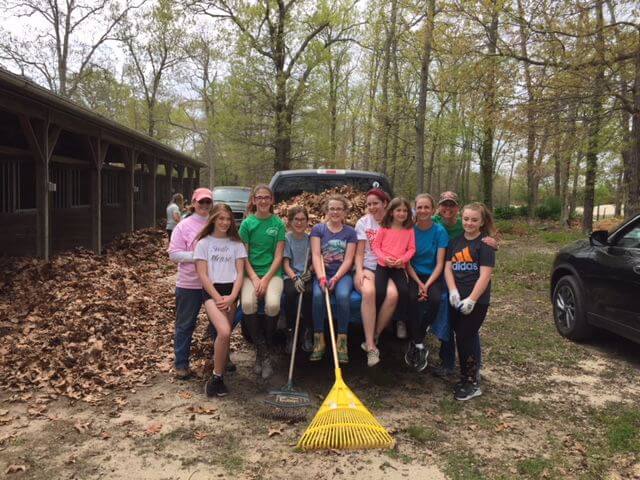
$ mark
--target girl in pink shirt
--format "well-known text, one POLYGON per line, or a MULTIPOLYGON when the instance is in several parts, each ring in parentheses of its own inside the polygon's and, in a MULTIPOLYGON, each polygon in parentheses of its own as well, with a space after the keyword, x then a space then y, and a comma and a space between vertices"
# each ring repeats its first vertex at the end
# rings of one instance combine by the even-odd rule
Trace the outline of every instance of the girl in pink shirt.
POLYGON ((398 314, 399 319, 398 331, 402 330, 400 324, 406 316, 406 306, 408 302, 409 284, 406 266, 416 252, 412 215, 409 202, 403 198, 395 198, 391 202, 381 223, 381 227, 373 241, 372 249, 379 261, 375 273, 375 281, 376 301, 377 305, 382 305, 389 280, 394 283, 398 291, 398 314))

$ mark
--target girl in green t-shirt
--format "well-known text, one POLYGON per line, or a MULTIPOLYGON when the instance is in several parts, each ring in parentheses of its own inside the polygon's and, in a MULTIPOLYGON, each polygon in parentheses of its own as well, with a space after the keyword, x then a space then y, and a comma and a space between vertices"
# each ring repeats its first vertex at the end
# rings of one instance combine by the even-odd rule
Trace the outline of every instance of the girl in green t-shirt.
POLYGON ((248 250, 248 257, 245 264, 246 275, 241 289, 241 303, 244 317, 243 321, 256 346, 256 361, 254 369, 255 373, 265 379, 272 375, 273 369, 271 358, 272 342, 280 310, 280 302, 283 289, 282 271, 281 267, 285 245, 285 225, 279 217, 273 214, 274 196, 268 185, 258 185, 252 190, 247 209, 247 216, 240 226, 239 233, 248 250), (265 319, 258 315, 258 300, 264 301, 265 319))

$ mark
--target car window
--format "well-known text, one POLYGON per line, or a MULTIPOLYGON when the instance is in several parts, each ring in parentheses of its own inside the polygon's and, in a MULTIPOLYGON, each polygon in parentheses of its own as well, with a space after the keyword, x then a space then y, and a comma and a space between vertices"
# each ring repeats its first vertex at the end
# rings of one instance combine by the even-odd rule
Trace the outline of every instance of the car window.
POLYGON ((214 190, 214 196, 215 200, 219 201, 242 202, 248 202, 250 194, 250 190, 236 189, 232 189, 218 188, 214 190))
POLYGON ((287 199, 305 192, 316 193, 315 180, 317 179, 310 177, 286 177, 277 182, 275 189, 276 202, 283 199, 287 199))
POLYGON ((616 242, 616 246, 627 248, 636 248, 640 249, 640 225, 637 225, 627 232, 616 242))

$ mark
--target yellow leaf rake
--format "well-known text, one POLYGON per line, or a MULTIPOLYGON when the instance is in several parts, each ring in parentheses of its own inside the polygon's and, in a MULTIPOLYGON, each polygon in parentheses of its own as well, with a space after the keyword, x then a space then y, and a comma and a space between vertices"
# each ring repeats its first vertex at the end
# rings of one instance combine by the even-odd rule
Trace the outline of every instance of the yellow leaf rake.
POLYGON ((335 371, 335 383, 310 424, 296 446, 303 450, 326 449, 356 449, 393 448, 395 441, 343 381, 338 361, 333 321, 328 289, 325 287, 325 299, 329 320, 330 333, 335 371))

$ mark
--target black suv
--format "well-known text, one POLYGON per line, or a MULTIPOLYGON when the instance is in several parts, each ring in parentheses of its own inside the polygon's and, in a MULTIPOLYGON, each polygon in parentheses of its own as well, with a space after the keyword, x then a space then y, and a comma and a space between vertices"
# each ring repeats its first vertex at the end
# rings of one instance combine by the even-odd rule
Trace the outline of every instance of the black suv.
POLYGON ((316 194, 335 187, 346 185, 351 185, 357 190, 365 192, 372 188, 380 188, 393 197, 389 180, 385 175, 374 172, 337 169, 304 169, 300 170, 289 170, 276 172, 272 178, 269 185, 273 191, 276 202, 287 200, 304 192, 316 194))
POLYGON ((594 231, 587 240, 576 241, 560 250, 555 259, 551 279, 551 293, 555 325, 560 334, 572 340, 583 340, 592 335, 595 327, 606 329, 636 342, 640 343, 640 214, 617 227, 612 233, 602 230, 594 231))

